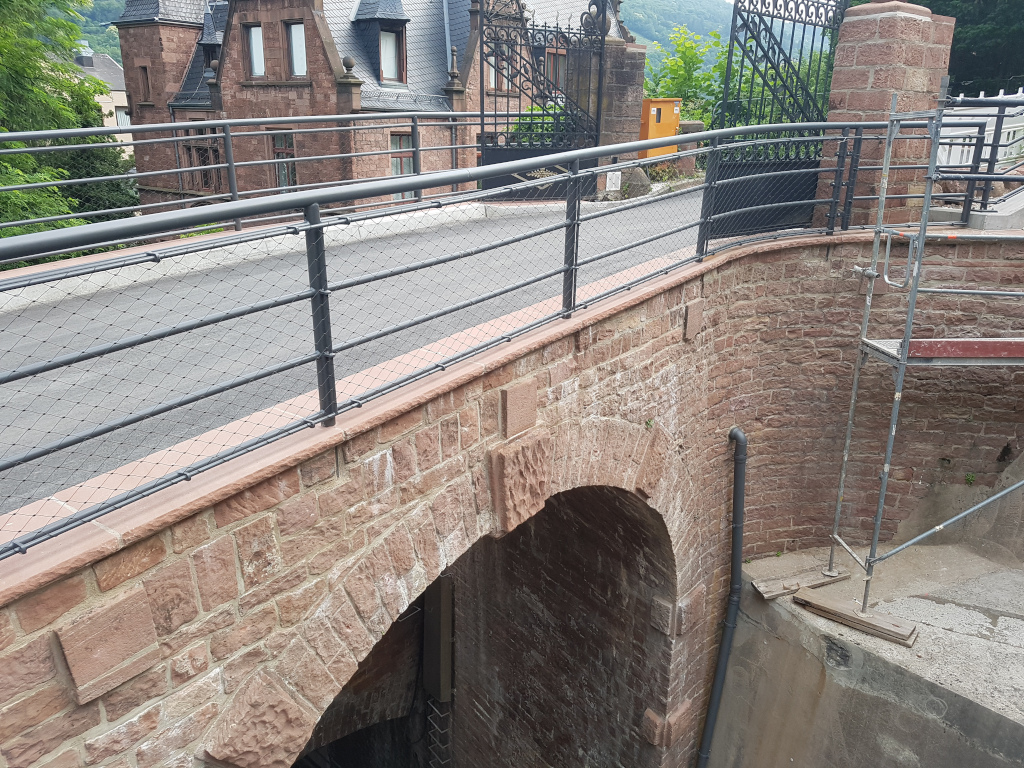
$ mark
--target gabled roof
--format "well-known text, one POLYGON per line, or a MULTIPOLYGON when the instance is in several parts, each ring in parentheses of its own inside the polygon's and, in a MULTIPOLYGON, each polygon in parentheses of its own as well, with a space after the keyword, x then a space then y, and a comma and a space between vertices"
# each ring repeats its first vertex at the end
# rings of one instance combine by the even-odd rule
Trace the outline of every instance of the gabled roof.
POLYGON ((382 20, 409 21, 410 17, 405 12, 401 0, 357 0, 357 9, 353 17, 353 21, 370 20, 382 20))
POLYGON ((159 21, 201 25, 203 21, 204 13, 206 6, 206 0, 126 0, 124 12, 113 24, 115 25, 159 21))
POLYGON ((113 58, 106 54, 99 54, 89 51, 88 55, 78 56, 75 60, 76 65, 86 74, 105 82, 111 91, 126 91, 123 68, 113 58), (91 64, 87 63, 91 60, 91 64))

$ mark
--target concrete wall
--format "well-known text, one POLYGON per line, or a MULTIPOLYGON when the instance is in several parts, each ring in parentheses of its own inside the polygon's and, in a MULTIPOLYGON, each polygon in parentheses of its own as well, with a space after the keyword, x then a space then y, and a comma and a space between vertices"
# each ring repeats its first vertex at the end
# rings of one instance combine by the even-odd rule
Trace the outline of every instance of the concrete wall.
POLYGON ((1024 726, 917 675, 903 667, 841 638, 820 634, 792 613, 799 610, 780 601, 765 601, 745 581, 739 622, 710 761, 711 768, 860 768, 864 766, 897 766, 901 768, 1007 768, 1024 765, 1024 726))
MULTIPOLYGON (((676 568, 655 621, 671 646, 667 693, 652 693, 635 728, 663 765, 682 765, 693 755, 717 641, 726 584, 731 459, 725 435, 737 423, 750 435, 747 555, 754 556, 825 543, 831 517, 862 297, 851 266, 866 262, 871 243, 862 233, 771 242, 735 249, 543 328, 339 419, 335 427, 309 430, 0 563, 0 753, 8 768, 50 765, 185 766, 205 754, 237 767, 288 766, 376 644, 432 581, 485 536, 512 535, 558 494, 591 485, 611 486, 636 495, 664 522, 676 568)), ((989 487, 1018 452, 1024 417, 1013 394, 1024 382, 1019 371, 914 372, 908 382, 884 531, 889 537, 936 485, 962 485, 969 470, 977 487, 989 487)), ((887 370, 873 365, 864 390, 843 530, 855 541, 866 536, 892 384, 887 370)), ((927 280, 1011 282, 1021 244, 935 245, 927 280)), ((921 302, 920 327, 940 335, 967 327, 990 336, 1019 326, 1021 308, 967 297, 921 302)), ((901 296, 876 297, 879 334, 890 334, 899 320, 901 296)), ((556 545, 571 553, 574 534, 567 527, 556 545)))

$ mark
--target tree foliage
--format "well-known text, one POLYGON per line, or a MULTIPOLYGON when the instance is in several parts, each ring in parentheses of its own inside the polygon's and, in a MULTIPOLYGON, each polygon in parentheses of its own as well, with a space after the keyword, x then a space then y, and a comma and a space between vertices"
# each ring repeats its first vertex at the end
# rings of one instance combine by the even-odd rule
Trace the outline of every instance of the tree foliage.
POLYGON ((705 36, 692 32, 684 25, 679 25, 670 36, 670 47, 666 49, 654 42, 655 49, 661 53, 660 61, 648 60, 645 79, 645 95, 649 97, 676 98, 681 100, 680 119, 699 120, 710 126, 717 106, 722 98, 727 48, 718 32, 712 31, 705 36))
POLYGON ((724 0, 624 0, 619 10, 620 16, 631 32, 638 37, 638 41, 647 45, 649 57, 657 62, 661 55, 650 43, 658 43, 663 49, 671 46, 671 36, 677 27, 683 26, 702 37, 713 31, 726 36, 731 23, 732 5, 724 0))
MULTIPOLYGON (((0 138, 4 132, 100 127, 104 117, 95 97, 108 91, 104 82, 85 76, 74 63, 80 33, 75 21, 86 0, 3 0, 4 17, 0 27, 0 138)), ((104 145, 87 149, 0 155, 0 185, 4 187, 52 182, 73 178, 92 178, 125 174, 133 164, 124 151, 105 136, 46 142, 50 146, 72 143, 104 145)), ((133 184, 126 181, 110 181, 65 187, 45 186, 0 193, 0 220, 8 221, 83 213, 99 209, 127 207, 139 203, 133 184)), ((43 224, 0 228, 0 237, 80 224, 83 219, 71 218, 43 224)), ((0 149, 25 148, 24 143, 0 141, 0 149)))
POLYGON ((95 52, 108 54, 119 63, 122 63, 121 52, 117 29, 108 25, 123 14, 125 0, 93 0, 91 6, 80 10, 82 19, 79 23, 82 38, 86 39, 95 52))
POLYGON ((930 0, 926 5, 935 13, 956 18, 950 61, 951 90, 955 93, 962 91, 970 95, 983 91, 991 95, 1002 89, 1015 91, 1024 84, 1024 4, 1019 0, 930 0))

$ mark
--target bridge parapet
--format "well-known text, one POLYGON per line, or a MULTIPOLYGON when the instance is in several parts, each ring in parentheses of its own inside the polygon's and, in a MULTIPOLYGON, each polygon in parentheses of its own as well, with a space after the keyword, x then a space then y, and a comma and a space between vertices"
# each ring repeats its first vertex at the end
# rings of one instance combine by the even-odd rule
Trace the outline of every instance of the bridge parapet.
MULTIPOLYGON (((501 536, 532 519, 550 497, 571 489, 610 485, 640 498, 663 519, 675 558, 674 589, 659 598, 669 609, 651 617, 673 637, 665 698, 644 704, 652 723, 674 722, 673 728, 648 728, 665 764, 692 756, 727 579, 729 459, 724 434, 737 422, 751 435, 748 554, 754 556, 827 543, 859 303, 859 280, 850 269, 870 252, 870 238, 855 232, 829 237, 800 237, 739 247, 543 327, 343 416, 331 427, 306 430, 109 515, 70 534, 0 563, 0 751, 8 765, 28 768, 70 752, 74 759, 105 766, 129 756, 139 767, 191 764, 194 755, 238 766, 291 765, 322 715, 386 632, 432 582, 484 537, 501 536)), ((991 484, 1016 451, 1023 423, 1013 399, 994 394, 1020 385, 1009 372, 953 382, 922 369, 929 391, 958 390, 968 421, 951 432, 926 399, 904 405, 905 468, 894 470, 885 532, 891 536, 933 486, 960 483, 967 466, 978 484, 991 484), (949 463, 934 463, 937 448, 949 463)), ((953 244, 941 245, 948 269, 1001 281, 1023 255, 1020 244, 953 244)), ((921 321, 939 326, 969 321, 996 329, 1014 324, 1014 311, 975 297, 940 302, 921 321)), ((875 445, 853 445, 863 460, 848 482, 848 497, 865 525, 875 445)), ((876 296, 883 322, 897 322, 900 296, 876 296)))

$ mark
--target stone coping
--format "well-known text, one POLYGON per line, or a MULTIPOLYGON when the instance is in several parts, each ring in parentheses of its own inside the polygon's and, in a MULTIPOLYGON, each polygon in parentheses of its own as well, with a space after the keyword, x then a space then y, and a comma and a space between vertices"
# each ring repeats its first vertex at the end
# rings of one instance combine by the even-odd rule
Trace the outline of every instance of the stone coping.
MULTIPOLYGON (((869 242, 874 235, 868 230, 822 235, 795 235, 743 244, 719 252, 701 263, 693 263, 577 312, 569 319, 549 323, 364 405, 339 415, 334 426, 305 429, 98 518, 67 533, 0 561, 0 607, 172 525, 262 481, 291 468, 538 349, 730 263, 749 257, 788 249, 869 242)), ((339 385, 358 388, 376 368, 430 364, 442 346, 449 355, 451 342, 460 340, 464 348, 494 335, 494 327, 514 320, 517 325, 555 310, 561 298, 545 301, 345 378, 339 385)), ((44 499, 29 506, 41 505, 34 513, 54 513, 53 520, 71 514, 71 501, 96 503, 121 491, 127 473, 115 469, 92 495, 83 495, 80 487, 61 492, 59 500, 44 499)), ((245 429, 269 429, 268 423, 294 420, 294 408, 315 411, 316 394, 311 393, 245 418, 238 443, 247 438, 245 429)), ((134 463, 138 469, 152 473, 164 459, 197 455, 187 446, 197 438, 134 463)), ((617 275, 580 288, 581 299, 601 292, 622 279, 617 275)), ((665 258, 645 264, 652 272, 673 262, 665 258)), ((33 529, 41 527, 37 517, 33 529)))

